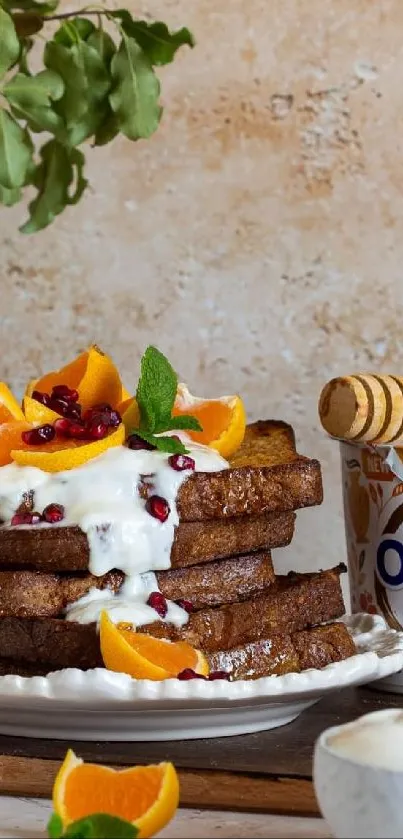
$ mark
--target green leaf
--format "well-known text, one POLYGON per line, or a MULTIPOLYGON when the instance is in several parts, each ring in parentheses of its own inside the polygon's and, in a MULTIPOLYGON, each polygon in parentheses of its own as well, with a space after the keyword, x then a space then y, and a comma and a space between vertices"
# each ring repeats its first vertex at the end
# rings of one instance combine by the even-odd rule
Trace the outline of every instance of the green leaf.
POLYGON ((126 9, 121 9, 111 13, 111 16, 120 20, 124 31, 129 36, 134 38, 148 58, 152 65, 164 65, 172 62, 178 49, 185 44, 193 48, 195 43, 192 33, 185 27, 171 33, 166 24, 162 22, 149 23, 143 20, 135 20, 126 9))
POLYGON ((198 419, 190 415, 183 414, 178 416, 172 416, 171 420, 166 424, 165 423, 164 431, 173 430, 183 430, 202 431, 203 429, 198 419))
POLYGON ((116 52, 116 46, 110 35, 103 29, 96 29, 89 37, 87 41, 88 45, 95 49, 98 53, 103 63, 109 68, 112 59, 116 52))
POLYGON ((117 54, 112 58, 111 69, 114 84, 114 88, 109 98, 112 109, 117 115, 120 131, 131 140, 150 137, 158 127, 162 111, 158 103, 160 89, 159 82, 148 59, 134 39, 124 35, 117 54))
POLYGON ((64 836, 70 839, 136 839, 139 830, 133 825, 126 821, 115 816, 111 816, 106 814, 94 814, 69 825, 66 830, 64 836))
POLYGON ((6 111, 0 108, 0 185, 8 189, 12 189, 20 187, 25 183, 26 176, 29 164, 32 158, 32 144, 26 131, 22 129, 12 116, 6 111))
POLYGON ((180 440, 170 436, 157 436, 154 434, 143 429, 134 429, 131 433, 136 434, 147 442, 156 447, 160 451, 172 454, 186 454, 188 451, 185 446, 180 440))
POLYGON ((30 218, 19 230, 24 233, 36 232, 46 227, 64 210, 67 205, 77 203, 87 184, 82 175, 83 155, 76 150, 68 148, 54 139, 50 141, 41 148, 41 162, 37 167, 32 181, 38 190, 38 196, 29 204, 30 218), (74 184, 75 176, 77 180, 75 191, 70 195, 70 189, 74 184))
POLYGON ((63 832, 63 823, 61 818, 57 813, 52 813, 52 814, 47 826, 48 836, 49 834, 50 839, 61 839, 63 832))
POLYGON ((75 173, 76 177, 76 187, 74 193, 69 198, 69 204, 74 205, 78 203, 88 185, 88 180, 83 175, 85 160, 84 154, 79 149, 72 149, 70 153, 70 159, 72 164, 76 171, 75 173))
POLYGON ((48 131, 56 135, 62 135, 64 124, 60 116, 53 110, 52 101, 58 101, 64 94, 64 83, 58 74, 50 70, 45 70, 35 76, 31 76, 20 73, 13 77, 4 88, 4 94, 17 117, 27 120, 30 128, 35 131, 48 131))
POLYGON ((64 22, 57 31, 54 36, 54 41, 65 46, 69 47, 76 44, 80 40, 86 41, 89 37, 96 29, 92 21, 86 18, 80 17, 74 17, 76 18, 64 22))
POLYGON ((0 80, 17 60, 20 53, 20 44, 12 18, 0 4, 0 80))
POLYGON ((21 200, 22 196, 22 192, 20 188, 12 189, 8 189, 4 187, 0 186, 0 202, 5 206, 9 207, 13 206, 21 200))
POLYGON ((119 132, 119 128, 118 119, 109 106, 105 112, 101 123, 95 133, 94 142, 94 146, 102 146, 108 143, 116 137, 119 132))
POLYGON ((152 345, 146 349, 141 361, 141 374, 137 389, 136 396, 140 412, 140 428, 152 432, 165 430, 161 425, 165 421, 170 421, 177 391, 178 378, 170 363, 160 351, 152 345))
POLYGON ((67 126, 72 124, 81 118, 87 109, 87 101, 88 81, 82 70, 77 49, 70 49, 53 41, 46 43, 44 54, 44 63, 47 68, 57 73, 63 80, 65 87, 63 97, 57 102, 57 111, 63 118, 67 126))

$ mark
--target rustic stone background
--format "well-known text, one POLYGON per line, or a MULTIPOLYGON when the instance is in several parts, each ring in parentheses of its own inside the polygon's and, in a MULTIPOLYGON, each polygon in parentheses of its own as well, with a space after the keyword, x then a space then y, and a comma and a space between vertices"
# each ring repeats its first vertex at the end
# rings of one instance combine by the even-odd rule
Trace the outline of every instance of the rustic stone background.
POLYGON ((220 4, 213 0, 148 0, 140 5, 130 0, 132 8, 193 29, 198 41, 195 51, 184 49, 173 66, 162 70, 165 119, 157 136, 136 146, 125 140, 89 154, 89 172, 92 188, 80 206, 64 214, 48 232, 26 239, 16 232, 22 209, 2 210, 0 341, 2 376, 20 391, 26 379, 63 362, 93 340, 111 352, 122 369, 127 384, 135 383, 140 353, 151 340, 163 349, 195 392, 210 395, 240 390, 252 417, 283 417, 295 426, 302 451, 322 459, 327 497, 322 508, 302 513, 294 546, 276 557, 295 567, 329 566, 345 557, 337 445, 327 440, 318 427, 316 408, 320 387, 332 374, 362 370, 402 372, 403 137, 403 4, 400 0, 233 0, 220 4))

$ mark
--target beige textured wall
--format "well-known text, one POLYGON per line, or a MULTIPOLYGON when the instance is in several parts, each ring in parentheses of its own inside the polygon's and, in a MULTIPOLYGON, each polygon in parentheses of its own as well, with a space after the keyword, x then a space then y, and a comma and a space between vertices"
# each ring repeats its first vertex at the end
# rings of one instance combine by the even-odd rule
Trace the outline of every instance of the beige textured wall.
POLYGON ((151 141, 136 145, 123 140, 90 155, 89 172, 93 189, 78 208, 67 212, 48 232, 26 239, 15 233, 21 210, 2 210, 0 341, 2 375, 18 388, 41 369, 59 365, 93 339, 113 353, 128 383, 136 381, 138 357, 147 343, 158 342, 196 393, 213 394, 238 390, 244 395, 251 417, 283 417, 295 426, 302 450, 323 460, 326 500, 322 508, 301 513, 296 542, 284 554, 289 565, 328 566, 344 557, 337 446, 324 438, 317 427, 316 404, 321 384, 333 374, 366 368, 402 372, 403 154, 403 0, 194 0, 152 0, 140 6, 131 0, 131 8, 164 17, 173 25, 189 24, 198 39, 195 51, 184 50, 175 65, 162 71, 166 115, 160 131, 151 141))

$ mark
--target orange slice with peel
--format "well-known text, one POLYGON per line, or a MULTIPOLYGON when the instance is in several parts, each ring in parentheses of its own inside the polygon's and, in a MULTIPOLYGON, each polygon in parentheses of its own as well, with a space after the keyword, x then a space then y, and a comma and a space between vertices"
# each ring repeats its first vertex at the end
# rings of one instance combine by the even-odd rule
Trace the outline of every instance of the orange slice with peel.
POLYGON ((238 449, 244 438, 246 425, 246 415, 244 406, 240 397, 236 395, 222 397, 214 399, 203 399, 192 395, 185 384, 181 383, 178 387, 177 395, 172 415, 188 414, 198 418, 203 430, 199 432, 190 431, 186 432, 193 441, 209 446, 219 452, 226 459, 238 449))
POLYGON ((4 382, 0 382, 0 423, 6 423, 14 420, 19 421, 24 421, 24 414, 18 402, 8 387, 4 382))
MULTIPOLYGON (((63 441, 56 440, 40 446, 16 445, 16 441, 11 452, 11 460, 22 466, 34 466, 46 472, 56 472, 69 470, 77 467, 98 456, 108 449, 118 446, 123 445, 125 437, 125 429, 122 422, 118 428, 110 432, 108 436, 100 440, 88 442, 70 439, 63 441)), ((1 446, 1 426, 0 428, 0 448, 1 446)))
POLYGON ((139 839, 153 836, 165 826, 174 815, 179 803, 179 781, 173 764, 169 762, 146 766, 136 766, 122 770, 115 770, 108 767, 84 762, 69 750, 55 780, 53 788, 53 808, 62 820, 64 828, 75 821, 97 813, 102 813, 121 818, 137 826, 139 839))
POLYGON ((60 415, 31 397, 25 396, 23 400, 23 411, 25 418, 29 423, 42 425, 47 423, 52 424, 58 419, 60 419, 60 415))
POLYGON ((0 424, 0 466, 6 465, 12 462, 13 459, 11 453, 16 447, 23 449, 28 449, 29 447, 22 441, 22 432, 32 429, 32 425, 24 421, 15 421, 0 424))
POLYGON ((115 672, 125 673, 136 679, 146 679, 158 681, 175 677, 184 669, 189 668, 202 675, 209 675, 209 670, 208 662, 203 654, 185 642, 172 642, 155 638, 150 635, 139 633, 132 629, 120 628, 109 619, 107 612, 102 611, 100 621, 100 645, 102 655, 106 668, 115 672))
POLYGON ((130 434, 133 430, 139 427, 140 418, 140 414, 137 402, 134 396, 129 400, 123 402, 118 410, 122 417, 122 420, 126 428, 126 432, 130 434))
POLYGON ((109 356, 103 353, 98 346, 94 345, 78 356, 73 362, 57 371, 49 373, 42 377, 29 383, 26 392, 26 396, 31 397, 34 390, 36 390, 50 394, 54 386, 63 384, 79 392, 79 401, 84 411, 100 403, 109 403, 114 409, 121 402, 127 392, 123 388, 119 373, 109 356))

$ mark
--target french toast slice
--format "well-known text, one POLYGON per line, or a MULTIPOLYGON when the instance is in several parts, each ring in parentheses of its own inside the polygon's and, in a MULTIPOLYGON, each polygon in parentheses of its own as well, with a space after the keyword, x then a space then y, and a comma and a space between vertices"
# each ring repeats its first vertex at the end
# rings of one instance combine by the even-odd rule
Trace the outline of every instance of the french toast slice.
MULTIPOLYGON (((340 574, 346 567, 341 565, 336 568, 317 573, 299 574, 292 573, 279 579, 263 594, 245 601, 215 608, 205 609, 190 615, 187 624, 180 629, 160 621, 140 628, 142 632, 172 640, 185 640, 208 654, 228 650, 267 639, 274 633, 290 635, 312 626, 337 619, 345 613, 340 583, 340 574)), ((53 618, 28 618, 2 617, 0 621, 0 657, 34 663, 46 662, 51 670, 72 667, 86 669, 102 665, 98 636, 95 624, 81 624, 53 618)))
MULTIPOLYGON (((186 567, 227 557, 248 554, 253 551, 269 549, 288 545, 294 536, 295 512, 285 512, 246 516, 229 519, 219 519, 200 522, 182 522, 176 529, 171 554, 171 568, 186 567)), ((89 547, 86 534, 78 527, 48 526, 30 528, 6 527, 0 528, 0 568, 35 569, 50 573, 87 571, 89 563, 89 547)))
MULTIPOLYGON (((172 569, 156 573, 158 587, 164 596, 171 600, 184 599, 190 601, 194 610, 240 601, 257 595, 274 583, 275 577, 270 553, 259 552, 249 555, 221 560, 181 569, 172 569)), ((106 589, 118 592, 124 580, 124 573, 115 570, 101 577, 96 577, 88 573, 72 575, 52 574, 36 571, 0 571, 0 617, 39 618, 49 618, 62 616, 65 608, 85 595, 91 588, 106 589)))
MULTIPOLYGON (((225 670, 234 679, 254 679, 265 676, 278 676, 311 668, 321 669, 330 664, 350 657, 356 653, 354 642, 344 624, 337 622, 311 628, 291 635, 278 633, 273 633, 269 638, 227 651, 219 651, 208 655, 210 670, 225 670)), ((33 662, 0 658, 0 675, 13 674, 24 676, 46 675, 53 670, 59 669, 55 663, 33 662)), ((94 664, 102 664, 95 658, 94 664)))

